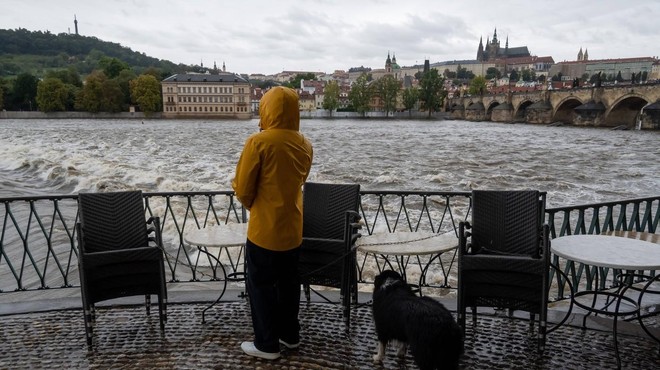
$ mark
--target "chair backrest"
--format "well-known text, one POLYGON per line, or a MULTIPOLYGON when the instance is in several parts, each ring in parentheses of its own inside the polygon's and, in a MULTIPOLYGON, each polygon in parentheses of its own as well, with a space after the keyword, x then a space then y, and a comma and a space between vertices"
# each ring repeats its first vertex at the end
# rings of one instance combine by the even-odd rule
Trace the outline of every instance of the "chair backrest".
POLYGON ((540 213, 544 206, 543 202, 544 198, 540 198, 540 192, 531 190, 517 191, 480 191, 474 190, 472 194, 473 209, 472 220, 472 249, 477 252, 485 248, 489 251, 497 253, 519 255, 527 255, 537 258, 540 254, 539 248, 541 228, 541 218, 540 213))
POLYGON ((148 238, 146 221, 144 213, 142 191, 126 191, 124 192, 90 193, 79 193, 78 200, 80 221, 83 253, 89 253, 120 249, 127 249, 144 247, 148 246, 148 238))
POLYGON ((334 184, 316 183, 306 182, 303 188, 303 238, 344 239, 345 215, 346 211, 358 211, 359 203, 359 192, 360 188, 359 184, 334 184))

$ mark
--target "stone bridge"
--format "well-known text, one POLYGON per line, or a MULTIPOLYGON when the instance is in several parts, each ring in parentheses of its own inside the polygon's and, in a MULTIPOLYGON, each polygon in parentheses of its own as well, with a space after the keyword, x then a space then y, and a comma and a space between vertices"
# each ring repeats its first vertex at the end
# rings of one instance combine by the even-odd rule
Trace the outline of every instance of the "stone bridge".
POLYGON ((523 122, 549 124, 558 122, 582 126, 639 128, 644 129, 660 129, 660 83, 653 84, 636 84, 554 90, 541 90, 526 92, 512 92, 501 94, 485 94, 481 96, 466 96, 451 98, 446 101, 446 109, 451 111, 453 118, 477 121, 489 120, 499 122, 523 122))

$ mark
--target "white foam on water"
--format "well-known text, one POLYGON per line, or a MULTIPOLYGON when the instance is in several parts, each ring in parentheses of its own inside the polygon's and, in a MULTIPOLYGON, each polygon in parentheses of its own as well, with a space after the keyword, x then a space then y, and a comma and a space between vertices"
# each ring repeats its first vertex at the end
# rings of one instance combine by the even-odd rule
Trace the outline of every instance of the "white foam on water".
MULTIPOLYGON (((570 127, 550 127, 535 125, 505 125, 497 123, 460 121, 332 120, 315 119, 301 121, 301 130, 314 146, 314 159, 309 181, 361 183, 363 190, 433 190, 468 191, 475 189, 535 188, 548 192, 549 207, 563 205, 656 195, 660 185, 660 149, 657 145, 660 133, 644 131, 618 131, 570 127)), ((102 190, 139 189, 146 191, 230 190, 236 164, 247 136, 257 131, 257 121, 197 121, 153 120, 142 125, 130 120, 1 120, 0 127, 4 135, 0 140, 1 195, 21 196, 30 193, 55 194, 102 190)))

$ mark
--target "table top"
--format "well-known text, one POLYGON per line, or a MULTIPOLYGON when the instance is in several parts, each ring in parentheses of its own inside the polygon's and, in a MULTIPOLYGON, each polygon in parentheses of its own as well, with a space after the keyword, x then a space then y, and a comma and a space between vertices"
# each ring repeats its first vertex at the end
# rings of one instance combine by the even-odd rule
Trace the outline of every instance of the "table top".
POLYGON ((552 239, 551 244, 552 253, 569 260, 583 263, 592 266, 606 267, 627 270, 655 270, 660 269, 660 245, 652 242, 626 237, 607 235, 570 235, 552 239))
POLYGON ((642 240, 647 241, 653 243, 660 244, 660 234, 650 233, 644 232, 628 231, 624 231, 620 230, 618 231, 611 231, 605 232, 601 235, 607 235, 623 237, 642 240))
POLYGON ((454 232, 450 232, 442 234, 429 232, 395 232, 391 233, 375 233, 371 235, 364 235, 356 241, 359 250, 363 252, 388 255, 421 255, 442 253, 458 247, 458 238, 454 232))
POLYGON ((193 228, 184 232, 184 241, 189 244, 198 246, 213 247, 224 247, 241 246, 245 244, 247 232, 247 223, 230 223, 216 226, 211 226, 200 229, 193 228))

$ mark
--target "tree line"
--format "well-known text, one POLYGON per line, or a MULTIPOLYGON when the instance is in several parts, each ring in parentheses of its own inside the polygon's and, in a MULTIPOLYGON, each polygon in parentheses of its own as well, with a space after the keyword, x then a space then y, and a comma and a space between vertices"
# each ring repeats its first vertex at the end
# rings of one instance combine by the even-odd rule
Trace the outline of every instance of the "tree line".
POLYGON ((14 79, 0 79, 0 109, 20 111, 25 110, 38 110, 44 112, 71 111, 102 112, 115 112, 128 111, 130 105, 135 105, 143 112, 148 115, 162 110, 161 87, 161 72, 155 68, 146 69, 143 74, 137 75, 128 64, 116 58, 103 57, 93 71, 85 77, 84 81, 74 66, 66 69, 48 71, 41 79, 29 73, 21 73, 14 79))
MULTIPOLYGON (((428 112, 428 118, 434 112, 440 111, 447 95, 444 85, 444 78, 439 75, 437 69, 432 69, 426 72, 420 73, 418 87, 412 86, 403 88, 402 83, 391 75, 386 75, 379 79, 374 81, 369 73, 362 73, 352 85, 348 94, 349 105, 345 110, 358 112, 363 116, 375 106, 381 108, 387 116, 401 107, 411 113, 412 109, 417 107, 428 112)), ((331 81, 325 86, 323 108, 331 112, 339 107, 340 103, 339 95, 340 89, 337 81, 331 81)))
POLYGON ((65 111, 112 112, 127 111, 131 105, 137 105, 140 110, 148 114, 162 110, 160 80, 174 74, 201 67, 188 66, 154 58, 115 43, 102 41, 97 38, 63 33, 56 35, 49 32, 31 31, 20 28, 16 30, 0 30, 0 109, 19 111, 24 110, 39 110, 45 112, 65 111))

